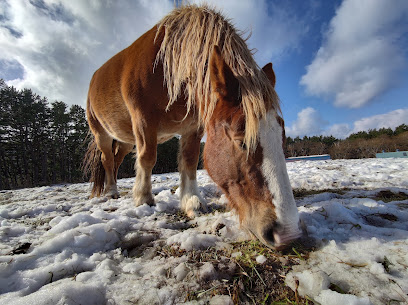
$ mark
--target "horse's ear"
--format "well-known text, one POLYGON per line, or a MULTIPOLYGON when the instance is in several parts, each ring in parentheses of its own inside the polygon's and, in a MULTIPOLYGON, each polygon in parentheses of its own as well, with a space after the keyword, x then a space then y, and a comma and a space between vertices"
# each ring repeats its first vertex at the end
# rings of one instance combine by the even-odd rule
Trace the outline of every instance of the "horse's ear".
POLYGON ((276 81, 276 77, 273 68, 272 63, 267 63, 262 69, 263 71, 266 75, 270 81, 273 87, 275 87, 276 81))
POLYGON ((286 141, 285 126, 285 124, 283 118, 279 116, 277 116, 277 120, 282 129, 282 147, 285 152, 286 141))
POLYGON ((238 102, 239 92, 239 83, 230 68, 225 62, 222 56, 220 48, 216 45, 213 50, 210 60, 210 64, 209 69, 210 74, 211 90, 223 98, 233 102, 238 102))

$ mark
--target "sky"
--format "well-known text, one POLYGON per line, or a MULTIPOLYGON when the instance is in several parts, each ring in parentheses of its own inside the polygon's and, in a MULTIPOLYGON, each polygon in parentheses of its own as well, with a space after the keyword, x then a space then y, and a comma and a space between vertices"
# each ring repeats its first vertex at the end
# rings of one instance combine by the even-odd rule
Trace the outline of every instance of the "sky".
MULTIPOLYGON (((218 7, 226 17, 231 19, 237 29, 251 35, 247 42, 250 49, 256 49, 255 58, 260 68, 272 61, 277 80, 276 90, 281 100, 287 135, 293 137, 299 136, 332 135, 340 139, 358 131, 386 127, 394 128, 403 123, 408 124, 408 1, 404 0, 245 0, 210 0, 206 2, 218 7)), ((173 0, 10 0, 1 0, 0 5, 0 78, 19 89, 28 88, 52 101, 60 100, 70 105, 77 104, 85 107, 87 91, 92 74, 108 59, 127 46, 152 27, 175 6, 173 0)))

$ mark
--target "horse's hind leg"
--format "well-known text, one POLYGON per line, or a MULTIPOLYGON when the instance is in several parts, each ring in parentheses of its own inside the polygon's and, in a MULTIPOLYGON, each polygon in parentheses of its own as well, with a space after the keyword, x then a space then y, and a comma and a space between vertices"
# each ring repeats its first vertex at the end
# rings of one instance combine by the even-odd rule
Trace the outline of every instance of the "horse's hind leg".
POLYGON ((181 182, 180 191, 181 209, 190 217, 194 217, 200 208, 205 211, 207 210, 206 202, 200 195, 197 185, 196 176, 197 166, 199 161, 200 149, 200 144, 202 136, 202 132, 194 132, 190 134, 182 136, 180 141, 179 156, 179 169, 181 182))
POLYGON ((95 140, 98 146, 101 151, 101 161, 103 166, 105 170, 105 182, 104 195, 116 199, 119 197, 119 193, 117 189, 115 173, 115 160, 113 148, 113 138, 105 132, 95 137, 95 140))
POLYGON ((113 139, 106 131, 96 118, 93 116, 88 107, 87 113, 89 126, 94 136, 94 139, 97 149, 101 151, 100 158, 104 172, 104 173, 98 175, 101 181, 94 181, 94 188, 95 190, 95 184, 99 184, 96 187, 96 195, 99 196, 102 191, 106 195, 115 198, 117 198, 119 194, 117 190, 116 181, 114 174, 115 164, 114 165, 113 139))
POLYGON ((125 157, 125 156, 133 150, 134 144, 125 143, 117 141, 116 140, 113 148, 114 156, 114 173, 115 181, 117 181, 117 177, 119 168, 125 157))

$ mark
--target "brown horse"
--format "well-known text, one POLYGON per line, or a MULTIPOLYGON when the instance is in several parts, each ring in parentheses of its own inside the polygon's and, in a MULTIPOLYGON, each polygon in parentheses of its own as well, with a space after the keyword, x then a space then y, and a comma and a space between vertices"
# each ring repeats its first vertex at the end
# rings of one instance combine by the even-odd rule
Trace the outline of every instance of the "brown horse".
POLYGON ((242 37, 221 14, 206 6, 184 6, 171 12, 157 25, 143 35, 130 46, 113 57, 97 70, 91 80, 87 103, 87 116, 90 129, 94 136, 86 157, 86 162, 91 169, 93 185, 92 195, 103 195, 115 198, 119 196, 116 183, 118 168, 126 155, 137 145, 136 178, 133 190, 134 201, 137 206, 145 203, 154 204, 151 188, 151 172, 156 160, 157 144, 165 141, 177 134, 181 136, 179 153, 180 191, 181 209, 192 218, 199 209, 206 211, 206 205, 197 188, 196 175, 201 137, 207 131, 207 139, 204 152, 205 167, 212 178, 225 193, 232 207, 236 209, 240 217, 241 224, 266 245, 277 248, 301 236, 299 219, 288 176, 282 146, 283 122, 279 115, 279 101, 274 89, 275 77, 271 63, 260 70, 242 37))

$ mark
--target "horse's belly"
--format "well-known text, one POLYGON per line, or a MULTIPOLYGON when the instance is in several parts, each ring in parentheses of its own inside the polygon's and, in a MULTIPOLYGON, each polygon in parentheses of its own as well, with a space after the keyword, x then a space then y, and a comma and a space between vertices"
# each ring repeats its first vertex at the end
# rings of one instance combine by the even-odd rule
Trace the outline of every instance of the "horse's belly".
POLYGON ((135 138, 133 134, 133 132, 128 133, 123 131, 124 130, 119 130, 121 131, 117 132, 113 135, 115 139, 119 140, 121 142, 132 144, 136 144, 135 138))
POLYGON ((113 122, 102 121, 102 124, 105 129, 110 135, 112 137, 117 140, 121 142, 132 144, 136 144, 135 138, 133 132, 131 121, 121 120, 117 121, 111 121, 113 122))
POLYGON ((175 136, 175 134, 158 134, 157 140, 158 144, 161 144, 169 140, 175 136))
POLYGON ((158 129, 157 138, 158 144, 163 143, 169 140, 176 135, 182 136, 194 132, 198 130, 197 120, 192 114, 186 117, 184 113, 182 113, 183 117, 175 119, 170 116, 166 116, 166 119, 162 119, 160 123, 158 129))

